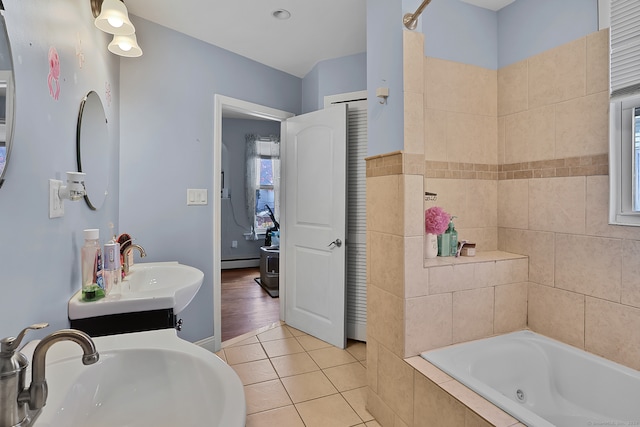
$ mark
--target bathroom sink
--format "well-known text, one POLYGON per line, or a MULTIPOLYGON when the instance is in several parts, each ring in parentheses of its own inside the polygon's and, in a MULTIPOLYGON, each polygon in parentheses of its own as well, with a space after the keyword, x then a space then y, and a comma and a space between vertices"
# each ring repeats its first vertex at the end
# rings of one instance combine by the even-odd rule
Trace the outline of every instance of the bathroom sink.
POLYGON ((202 285, 204 274, 199 269, 176 262, 155 262, 151 263, 139 263, 131 266, 129 273, 119 286, 119 290, 112 291, 107 297, 91 302, 85 302, 81 300, 81 290, 72 296, 68 305, 69 319, 73 320, 115 314, 165 309, 173 309, 174 314, 180 313, 191 301, 202 285))
MULTIPOLYGON (((245 398, 242 384, 234 370, 211 352, 177 337, 175 329, 160 330, 93 338, 100 357, 95 365, 83 366, 80 360, 82 350, 72 342, 59 342, 52 346, 47 355, 46 366, 46 377, 48 385, 48 400, 33 427, 113 427, 204 426, 244 427, 246 416, 245 398)), ((32 341, 22 350, 28 358, 36 343, 32 341)))

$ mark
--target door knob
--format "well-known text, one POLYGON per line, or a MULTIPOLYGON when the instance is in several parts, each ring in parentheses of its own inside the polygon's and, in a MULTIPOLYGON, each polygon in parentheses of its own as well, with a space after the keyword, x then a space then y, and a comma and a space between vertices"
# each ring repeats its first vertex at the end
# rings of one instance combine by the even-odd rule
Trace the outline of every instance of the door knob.
POLYGON ((342 246, 342 241, 340 239, 336 239, 336 240, 332 242, 327 246, 330 247, 335 246, 339 248, 340 247, 342 246))

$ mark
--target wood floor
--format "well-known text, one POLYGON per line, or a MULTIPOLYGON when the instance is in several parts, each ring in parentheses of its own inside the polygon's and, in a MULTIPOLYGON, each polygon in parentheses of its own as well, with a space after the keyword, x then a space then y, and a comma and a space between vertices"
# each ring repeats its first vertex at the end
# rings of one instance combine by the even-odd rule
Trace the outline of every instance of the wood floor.
POLYGON ((242 268, 242 269, 221 270, 222 285, 221 308, 221 323, 222 334, 221 338, 223 342, 227 340, 279 321, 279 298, 273 298, 256 283, 254 279, 260 276, 259 268, 242 268))

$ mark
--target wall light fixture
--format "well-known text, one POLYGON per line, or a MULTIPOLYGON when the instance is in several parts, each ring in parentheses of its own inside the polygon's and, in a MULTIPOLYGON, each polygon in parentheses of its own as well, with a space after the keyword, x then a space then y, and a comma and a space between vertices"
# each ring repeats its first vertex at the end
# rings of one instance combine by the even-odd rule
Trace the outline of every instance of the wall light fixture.
POLYGON ((130 21, 127 8, 122 0, 90 0, 93 15, 95 18, 95 23, 96 27, 107 33, 115 35, 112 41, 108 46, 108 50, 113 53, 121 56, 130 57, 138 57, 142 55, 142 50, 138 44, 135 34, 135 28, 130 21))

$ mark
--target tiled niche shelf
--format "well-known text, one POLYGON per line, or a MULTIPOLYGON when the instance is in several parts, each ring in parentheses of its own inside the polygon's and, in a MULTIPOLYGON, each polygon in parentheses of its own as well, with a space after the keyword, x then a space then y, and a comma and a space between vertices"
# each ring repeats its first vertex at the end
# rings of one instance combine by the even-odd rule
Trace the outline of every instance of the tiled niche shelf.
POLYGON ((451 265, 456 265, 478 263, 497 261, 503 261, 528 258, 526 257, 528 256, 501 251, 481 251, 476 253, 476 255, 472 257, 463 256, 455 257, 438 257, 430 259, 424 259, 424 268, 437 267, 451 265))

